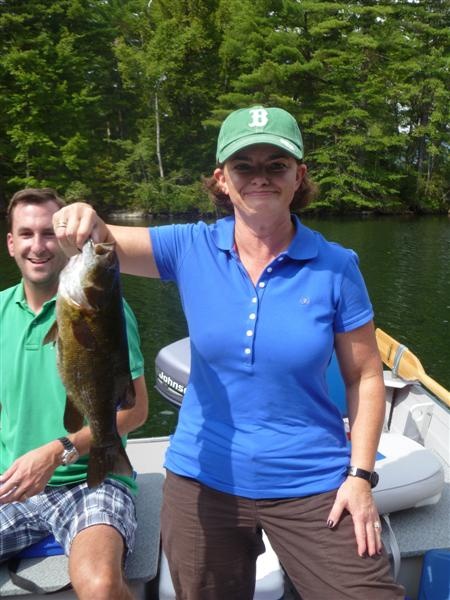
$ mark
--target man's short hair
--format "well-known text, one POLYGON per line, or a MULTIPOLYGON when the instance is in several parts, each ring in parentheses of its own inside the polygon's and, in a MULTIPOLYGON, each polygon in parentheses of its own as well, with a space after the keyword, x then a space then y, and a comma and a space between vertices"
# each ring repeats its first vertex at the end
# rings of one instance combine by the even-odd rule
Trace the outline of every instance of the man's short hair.
POLYGON ((8 205, 6 215, 7 217, 8 231, 12 231, 12 220, 14 208, 20 204, 42 204, 52 201, 60 208, 66 205, 64 199, 60 197, 54 189, 50 188, 26 188, 16 192, 12 197, 8 205))

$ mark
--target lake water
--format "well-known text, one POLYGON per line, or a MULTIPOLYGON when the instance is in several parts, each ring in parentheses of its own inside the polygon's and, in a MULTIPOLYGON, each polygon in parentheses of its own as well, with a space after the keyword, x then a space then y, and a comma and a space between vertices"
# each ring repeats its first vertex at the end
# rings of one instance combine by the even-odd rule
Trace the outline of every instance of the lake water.
MULTIPOLYGON (((375 309, 376 324, 410 349, 420 360, 427 373, 445 387, 450 388, 450 220, 446 217, 370 217, 364 218, 303 219, 305 224, 323 233, 328 239, 354 249, 360 257, 360 265, 375 309)), ((146 363, 146 376, 150 399, 150 411, 147 423, 131 436, 138 437, 170 434, 176 425, 176 411, 154 391, 154 361, 158 350, 163 346, 186 335, 187 331, 175 285, 124 275, 123 280, 124 294, 137 315, 146 363)), ((0 290, 17 283, 19 274, 14 262, 8 255, 4 242, 0 246, 0 290)), ((0 220, 0 240, 6 238, 6 224, 0 220)))

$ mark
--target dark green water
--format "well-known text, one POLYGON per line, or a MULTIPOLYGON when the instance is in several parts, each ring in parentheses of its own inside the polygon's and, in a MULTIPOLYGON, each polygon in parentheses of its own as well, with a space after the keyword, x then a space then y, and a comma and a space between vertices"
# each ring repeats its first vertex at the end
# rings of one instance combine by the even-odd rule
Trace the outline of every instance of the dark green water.
MULTIPOLYGON (((376 324, 399 341, 407 345, 421 361, 427 373, 446 387, 450 389, 450 219, 443 217, 389 217, 391 218, 341 219, 304 219, 305 224, 321 232, 329 239, 354 249, 359 255, 361 269, 365 278, 376 314, 376 324)), ((186 335, 187 331, 176 288, 172 285, 155 280, 124 276, 123 280, 124 294, 138 317, 143 350, 146 361, 146 375, 150 399, 150 413, 146 425, 134 433, 133 437, 171 434, 176 424, 176 413, 154 390, 154 360, 158 350, 163 346, 186 335)), ((0 290, 16 283, 19 276, 14 261, 8 256, 4 242, 0 247, 0 290)), ((6 239, 5 223, 0 220, 0 239, 6 239)))

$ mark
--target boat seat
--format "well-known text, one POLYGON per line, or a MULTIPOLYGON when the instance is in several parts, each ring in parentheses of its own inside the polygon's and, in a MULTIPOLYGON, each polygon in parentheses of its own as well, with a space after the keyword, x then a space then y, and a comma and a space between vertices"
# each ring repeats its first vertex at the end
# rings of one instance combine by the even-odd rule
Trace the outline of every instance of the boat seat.
POLYGON ((375 469, 379 475, 379 482, 372 492, 380 515, 410 508, 416 508, 436 503, 440 500, 444 486, 445 480, 443 467, 437 456, 417 442, 401 434, 389 433, 382 433, 379 444, 375 469))
MULTIPOLYGON (((131 555, 126 568, 126 576, 136 597, 143 597, 146 584, 156 577, 158 568, 160 544, 160 510, 162 499, 162 488, 164 477, 162 473, 144 473, 137 476, 139 490, 136 500, 136 506, 138 525, 136 535, 136 543, 134 551, 131 555)), ((22 576, 34 582, 47 593, 54 592, 65 586, 69 581, 67 565, 68 561, 64 555, 54 555, 37 558, 25 558, 21 561, 18 572, 22 576)), ((30 593, 19 588, 12 583, 6 565, 0 565, 0 597, 13 597, 18 599, 29 597, 30 593)), ((73 590, 52 593, 52 599, 57 600, 75 599, 73 590)))
MULTIPOLYGON (((384 432, 381 436, 377 454, 375 469, 379 475, 379 483, 373 491, 375 501, 380 515, 410 508, 415 508, 437 503, 441 496, 444 485, 444 471, 441 463, 431 450, 425 448, 417 442, 404 435, 384 432)), ((347 412, 345 387, 335 353, 334 352, 327 373, 327 383, 331 397, 345 419, 347 412)))

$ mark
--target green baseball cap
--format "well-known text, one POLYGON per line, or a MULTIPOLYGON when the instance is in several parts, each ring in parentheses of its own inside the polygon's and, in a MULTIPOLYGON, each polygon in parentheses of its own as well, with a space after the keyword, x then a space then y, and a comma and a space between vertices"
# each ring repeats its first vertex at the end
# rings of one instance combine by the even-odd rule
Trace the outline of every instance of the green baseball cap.
POLYGON ((233 112, 223 121, 218 137, 216 159, 219 164, 223 163, 231 156, 242 149, 255 144, 271 144, 284 150, 297 159, 303 159, 303 142, 301 133, 295 118, 289 113, 283 109, 272 107, 254 106, 249 108, 240 109, 233 112))

